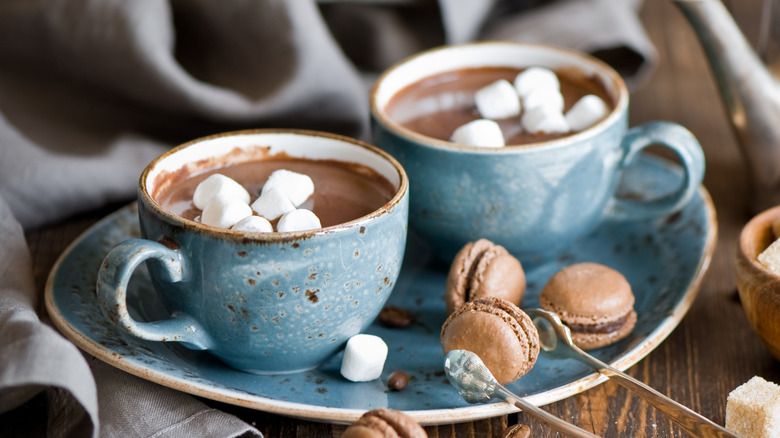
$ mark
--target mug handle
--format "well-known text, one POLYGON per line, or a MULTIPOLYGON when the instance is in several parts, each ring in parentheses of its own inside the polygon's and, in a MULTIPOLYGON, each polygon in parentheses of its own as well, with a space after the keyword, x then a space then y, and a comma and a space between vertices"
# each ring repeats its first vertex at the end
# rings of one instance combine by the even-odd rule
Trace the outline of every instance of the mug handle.
POLYGON ((164 342, 173 341, 179 342, 194 350, 206 350, 212 344, 205 332, 193 318, 184 314, 175 314, 169 319, 151 322, 140 322, 133 319, 129 313, 126 300, 126 293, 129 281, 136 268, 144 261, 159 263, 164 267, 162 280, 173 283, 185 280, 189 270, 181 253, 156 242, 142 239, 129 239, 116 246, 107 254, 99 270, 96 287, 98 301, 104 313, 110 321, 130 334, 144 340, 164 342))
POLYGON ((704 154, 698 141, 689 130, 676 123, 661 121, 654 121, 630 129, 623 138, 621 146, 626 151, 618 167, 621 170, 631 165, 638 156, 640 151, 651 145, 659 145, 669 148, 676 154, 680 161, 684 172, 682 184, 673 192, 658 199, 643 201, 621 199, 613 196, 610 207, 607 211, 608 216, 621 220, 647 219, 673 213, 682 208, 695 194, 703 178, 705 167, 705 161, 704 154))

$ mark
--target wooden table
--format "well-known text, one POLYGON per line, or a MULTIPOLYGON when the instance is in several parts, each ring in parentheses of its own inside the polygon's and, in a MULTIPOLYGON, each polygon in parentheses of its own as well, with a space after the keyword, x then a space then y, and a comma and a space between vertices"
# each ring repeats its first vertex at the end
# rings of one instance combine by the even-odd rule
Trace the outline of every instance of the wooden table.
MULTIPOLYGON (((780 383, 780 367, 751 329, 739 303, 736 291, 733 256, 739 230, 749 218, 747 171, 698 41, 679 11, 667 0, 646 0, 641 15, 645 26, 660 55, 660 65, 648 83, 631 96, 630 124, 634 125, 652 120, 670 120, 688 127, 701 141, 707 160, 707 170, 704 182, 715 203, 719 226, 717 247, 697 298, 681 323, 667 339, 644 359, 628 370, 629 374, 720 424, 724 424, 726 399, 729 392, 755 375, 780 383)), ((662 436, 686 436, 683 432, 652 407, 616 384, 607 382, 580 394, 544 407, 551 413, 601 436, 615 437, 662 436)), ((111 208, 56 225, 28 232, 27 236, 32 252, 37 283, 42 290, 47 275, 56 258, 76 236, 108 212, 111 208)), ((339 437, 345 426, 302 421, 206 401, 208 403, 235 413, 256 425, 268 437, 339 437)), ((506 425, 519 422, 531 425, 535 436, 555 436, 547 427, 521 413, 473 422, 426 427, 430 437, 499 437, 506 425)), ((750 39, 755 43, 761 0, 733 0, 726 2, 750 39)))

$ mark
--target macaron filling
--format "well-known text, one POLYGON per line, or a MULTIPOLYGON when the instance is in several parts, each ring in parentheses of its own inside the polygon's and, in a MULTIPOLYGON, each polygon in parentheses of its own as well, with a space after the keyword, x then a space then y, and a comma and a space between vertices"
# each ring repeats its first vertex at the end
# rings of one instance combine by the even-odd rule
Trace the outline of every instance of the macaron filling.
POLYGON ((587 324, 565 323, 573 333, 594 334, 608 334, 619 331, 626 323, 629 319, 631 311, 630 311, 618 319, 602 323, 592 324, 587 324))

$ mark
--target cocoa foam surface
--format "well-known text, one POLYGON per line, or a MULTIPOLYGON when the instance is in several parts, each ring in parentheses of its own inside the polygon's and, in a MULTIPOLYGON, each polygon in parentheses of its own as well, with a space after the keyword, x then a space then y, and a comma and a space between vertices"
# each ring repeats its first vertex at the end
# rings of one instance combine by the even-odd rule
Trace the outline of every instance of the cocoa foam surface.
POLYGON ((202 171, 189 175, 175 175, 176 180, 168 184, 168 188, 157 195, 155 199, 165 210, 190 220, 196 220, 201 212, 192 205, 192 196, 198 184, 212 174, 221 173, 234 179, 248 190, 252 201, 258 197, 263 185, 273 171, 283 169, 305 174, 311 177, 315 186, 314 194, 299 207, 312 210, 318 217, 324 227, 340 224, 369 214, 385 205, 395 195, 395 189, 389 181, 368 167, 359 164, 333 160, 315 160, 290 157, 283 155, 231 164, 202 171))
MULTIPOLYGON (((522 69, 503 67, 481 67, 479 68, 465 68, 428 77, 412 84, 399 91, 388 103, 386 111, 390 118, 408 129, 432 138, 448 141, 455 128, 474 120, 481 118, 474 104, 474 93, 481 88, 503 78, 511 83, 522 69)), ((577 100, 588 94, 596 94, 610 107, 614 107, 614 102, 601 82, 573 68, 561 68, 555 70, 561 85, 561 92, 564 98, 564 111, 568 110, 577 100)), ((501 126, 507 145, 517 145, 549 140, 572 134, 532 133, 522 131, 518 118, 496 120, 501 126)))

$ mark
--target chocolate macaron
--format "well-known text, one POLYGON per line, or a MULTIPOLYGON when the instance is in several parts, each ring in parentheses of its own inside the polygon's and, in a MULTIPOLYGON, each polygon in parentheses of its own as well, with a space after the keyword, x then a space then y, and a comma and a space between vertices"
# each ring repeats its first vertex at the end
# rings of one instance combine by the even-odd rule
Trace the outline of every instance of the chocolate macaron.
POLYGON ((493 296, 505 299, 519 306, 521 302, 526 286, 526 279, 521 263, 504 248, 485 239, 480 240, 466 244, 456 255, 450 268, 446 284, 445 300, 448 313, 452 313, 468 301, 488 296, 493 296))
POLYGON ((484 297, 467 302, 449 316, 442 326, 441 337, 442 349, 445 354, 453 350, 468 350, 478 355, 500 384, 505 384, 516 380, 528 372, 536 362, 540 348, 539 335, 530 317, 512 302, 496 297, 484 297))
POLYGON ((374 409, 365 413, 345 430, 340 438, 381 438, 392 437, 415 438, 427 438, 427 434, 423 428, 413 419, 404 413, 400 411, 389 409, 374 409))
POLYGON ((557 314, 563 322, 571 329, 573 341, 584 350, 602 347, 613 343, 625 337, 630 333, 637 321, 637 315, 633 307, 634 299, 630 284, 622 274, 615 270, 606 266, 594 263, 579 263, 564 268, 553 275, 544 287, 539 297, 541 307, 557 314))

